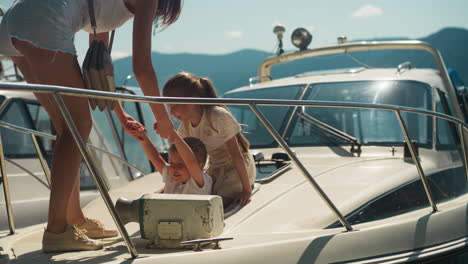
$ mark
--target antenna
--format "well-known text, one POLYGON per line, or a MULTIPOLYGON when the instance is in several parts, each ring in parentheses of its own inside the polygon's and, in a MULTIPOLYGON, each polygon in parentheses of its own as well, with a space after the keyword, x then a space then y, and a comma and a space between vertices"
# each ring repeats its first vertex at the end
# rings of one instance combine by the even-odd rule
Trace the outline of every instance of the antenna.
POLYGON ((276 34, 278 41, 278 46, 277 55, 279 56, 284 53, 282 39, 283 39, 283 35, 286 30, 285 29, 282 25, 276 25, 273 30, 273 33, 276 34))

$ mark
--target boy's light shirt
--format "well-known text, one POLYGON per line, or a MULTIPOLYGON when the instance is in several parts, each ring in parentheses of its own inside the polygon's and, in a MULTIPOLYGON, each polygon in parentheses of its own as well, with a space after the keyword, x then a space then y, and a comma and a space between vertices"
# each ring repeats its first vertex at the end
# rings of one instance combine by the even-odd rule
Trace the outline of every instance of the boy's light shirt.
POLYGON ((205 170, 203 170, 204 186, 200 188, 195 181, 191 177, 187 182, 183 183, 178 183, 174 181, 168 172, 168 168, 165 166, 161 174, 165 184, 164 189, 164 193, 171 194, 169 193, 176 194, 193 194, 210 195, 212 187, 212 181, 211 177, 207 174, 205 170))

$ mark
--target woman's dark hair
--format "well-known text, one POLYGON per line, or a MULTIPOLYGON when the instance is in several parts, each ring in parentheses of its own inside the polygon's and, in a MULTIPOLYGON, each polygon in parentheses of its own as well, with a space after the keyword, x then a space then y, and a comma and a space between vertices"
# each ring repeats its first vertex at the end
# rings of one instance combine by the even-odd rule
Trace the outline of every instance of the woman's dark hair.
POLYGON ((159 22, 162 26, 167 26, 173 23, 178 19, 181 12, 182 4, 182 0, 159 0, 157 10, 155 22, 157 26, 159 22))
MULTIPOLYGON (((203 78, 187 72, 182 72, 175 75, 166 82, 163 88, 163 96, 176 97, 190 97, 213 98, 218 98, 216 91, 212 82, 207 78, 203 78)), ((247 139, 240 133, 237 133, 237 139, 243 152, 246 153, 248 150, 250 145, 247 139)), ((200 105, 208 112, 206 113, 211 113, 212 108, 216 105, 200 105)), ((207 115, 208 120, 213 129, 211 118, 211 114, 207 115)), ((227 107, 223 105, 217 105, 219 106, 229 111, 227 107)))

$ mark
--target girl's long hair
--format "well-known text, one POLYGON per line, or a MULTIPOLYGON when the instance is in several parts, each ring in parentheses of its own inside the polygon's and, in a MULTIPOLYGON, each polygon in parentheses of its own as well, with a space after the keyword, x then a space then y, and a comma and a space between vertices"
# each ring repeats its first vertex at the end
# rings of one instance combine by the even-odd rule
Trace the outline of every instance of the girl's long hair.
POLYGON ((159 0, 156 14, 156 18, 154 22, 157 26, 160 23, 163 27, 168 26, 178 20, 182 7, 182 0, 159 0))
MULTIPOLYGON (((171 78, 167 81, 163 88, 163 96, 184 97, 218 98, 216 91, 212 82, 208 78, 204 78, 196 76, 190 73, 182 72, 177 74, 171 78)), ((238 142, 241 148, 242 152, 247 153, 250 146, 249 142, 242 133, 238 133, 236 136, 238 142)), ((212 126, 211 113, 212 108, 216 105, 201 105, 207 113, 207 118, 211 127, 215 130, 217 130, 212 126)), ((226 106, 222 105, 217 105, 218 106, 223 108, 230 112, 226 106)))

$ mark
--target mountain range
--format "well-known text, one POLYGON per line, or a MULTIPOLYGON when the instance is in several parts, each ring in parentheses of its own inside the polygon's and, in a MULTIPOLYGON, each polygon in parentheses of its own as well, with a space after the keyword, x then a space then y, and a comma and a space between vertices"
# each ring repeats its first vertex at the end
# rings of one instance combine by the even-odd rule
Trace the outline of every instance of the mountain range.
MULTIPOLYGON (((262 60, 274 54, 258 50, 244 49, 232 53, 220 55, 194 54, 186 53, 174 54, 152 53, 152 60, 158 76, 160 87, 172 76, 181 71, 186 71, 211 79, 220 95, 232 89, 247 85, 250 77, 257 75, 258 66, 262 60)), ((396 67, 400 64, 409 60, 413 67, 423 67, 423 65, 431 65, 432 60, 426 52, 418 51, 401 52, 397 55, 391 51, 383 51, 371 56, 366 52, 353 53, 352 57, 346 54, 341 56, 331 55, 318 58, 301 60, 274 67, 270 73, 274 78, 287 76, 308 71, 323 70, 334 68, 338 65, 342 68, 359 66, 358 64, 372 67, 377 66, 396 67)), ((455 69, 464 82, 468 84, 468 50, 466 46, 468 42, 468 30, 460 28, 446 28, 426 37, 417 39, 427 42, 440 51, 447 67, 455 69)), ((131 56, 114 60, 114 67, 117 84, 122 84, 128 74, 132 74, 131 56)), ((132 86, 138 86, 135 78, 128 80, 127 85, 132 86)), ((384 40, 397 40, 396 38, 381 38, 377 39, 366 39, 367 41, 384 40)), ((409 38, 397 38, 401 40, 409 40, 409 38)), ((314 48, 312 43, 311 48, 314 48)))

